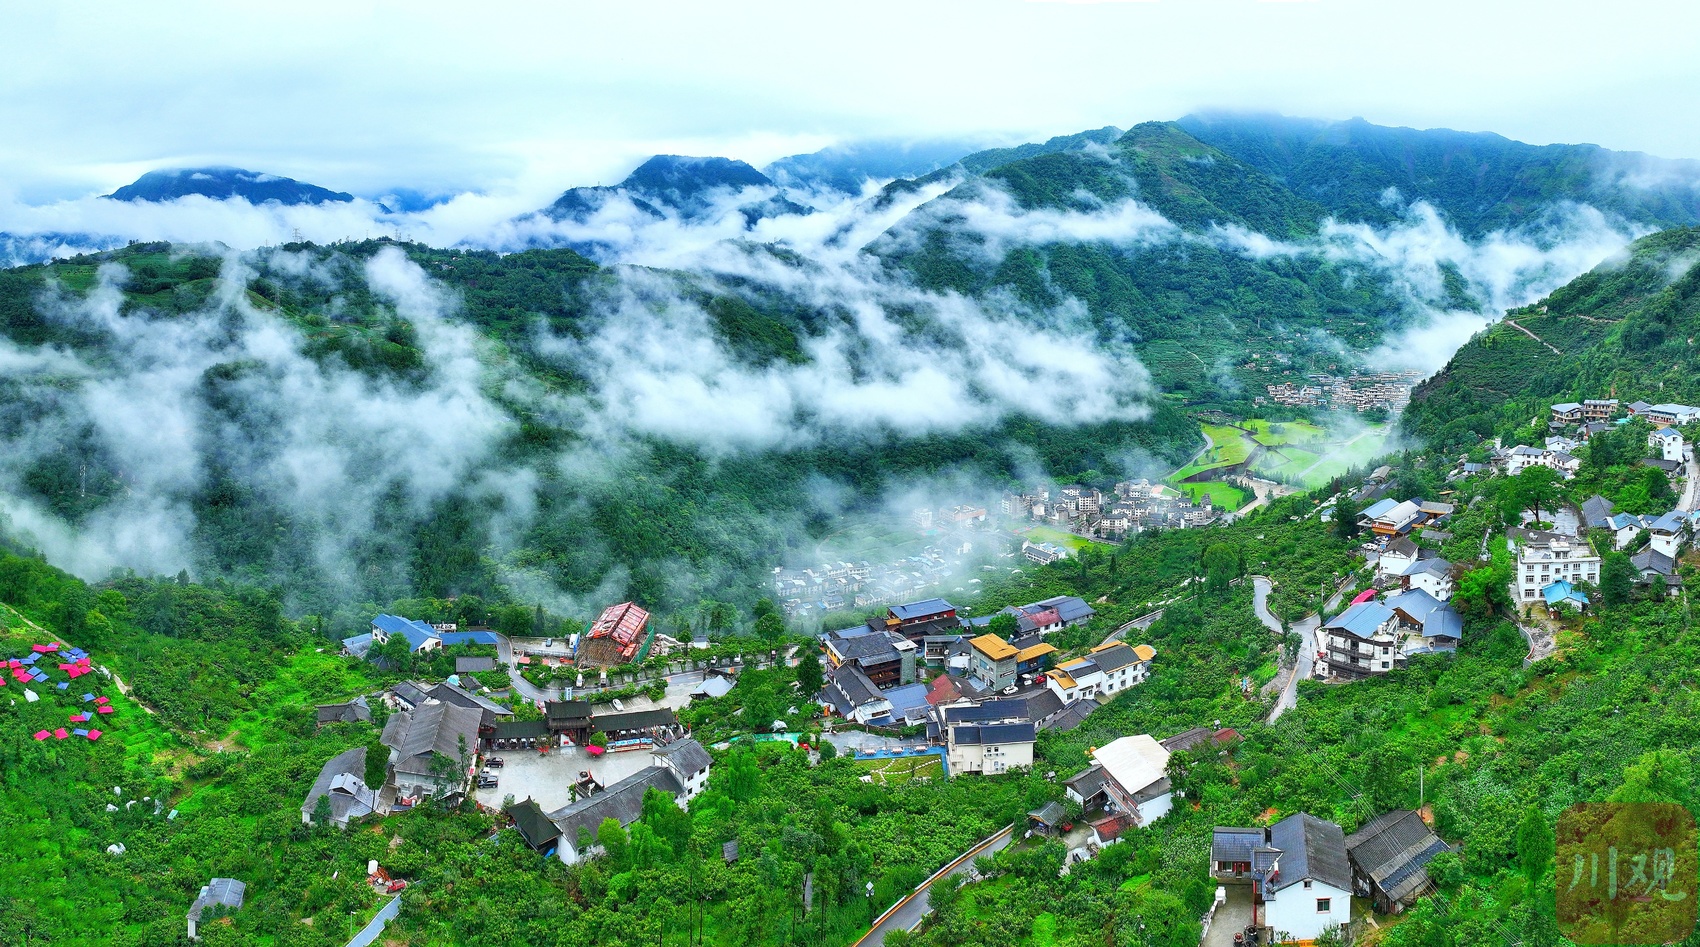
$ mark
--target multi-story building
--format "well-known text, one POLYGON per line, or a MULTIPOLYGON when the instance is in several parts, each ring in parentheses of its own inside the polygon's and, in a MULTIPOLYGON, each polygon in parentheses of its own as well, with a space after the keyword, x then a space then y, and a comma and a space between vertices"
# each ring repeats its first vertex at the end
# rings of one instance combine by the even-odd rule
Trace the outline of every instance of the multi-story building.
POLYGON ((1399 653, 1399 618, 1392 609, 1372 599, 1355 604, 1325 624, 1322 629, 1326 640, 1325 660, 1328 673, 1332 678, 1350 680, 1387 672, 1403 664, 1403 658, 1399 653))
POLYGON ((950 776, 968 773, 999 774, 1032 765, 1037 726, 1026 716, 1027 702, 1018 700, 957 704, 938 708, 935 713, 946 748, 950 776))
POLYGON ((1546 531, 1513 529, 1510 542, 1514 545, 1517 557, 1516 575, 1513 588, 1515 602, 1532 603, 1542 598, 1542 589, 1555 582, 1564 581, 1573 584, 1585 583, 1598 584, 1602 559, 1584 542, 1574 537, 1546 531))
POLYGON ((995 634, 984 634, 969 641, 970 648, 969 675, 982 690, 990 691, 1001 690, 1014 684, 1016 679, 1019 649, 995 634))

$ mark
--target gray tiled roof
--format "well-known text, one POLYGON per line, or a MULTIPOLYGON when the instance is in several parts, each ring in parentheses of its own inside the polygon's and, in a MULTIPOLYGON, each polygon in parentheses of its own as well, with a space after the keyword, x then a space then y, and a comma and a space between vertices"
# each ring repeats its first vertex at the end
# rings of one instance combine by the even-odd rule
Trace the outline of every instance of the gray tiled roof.
POLYGON ((331 758, 324 766, 311 788, 301 809, 304 816, 311 819, 321 797, 330 796, 331 822, 341 826, 346 825, 349 820, 371 814, 375 811, 378 803, 377 792, 364 785, 366 747, 356 747, 331 758))
POLYGON ((214 878, 202 888, 196 900, 192 905, 187 915, 189 919, 198 921, 206 908, 216 905, 221 905, 234 910, 242 907, 245 897, 245 882, 227 878, 214 878))
POLYGON ((1264 844, 1266 839, 1265 830, 1261 828, 1215 827, 1212 834, 1211 856, 1212 868, 1216 862, 1228 862, 1251 863, 1251 852, 1264 844))
POLYGON ((1338 825, 1301 812, 1275 823, 1269 830, 1269 844, 1281 852, 1279 874, 1269 887, 1276 892, 1310 877, 1342 890, 1352 890, 1349 864, 1343 831, 1338 825))
POLYGON ((1402 900, 1425 889, 1429 884, 1425 866, 1438 853, 1449 850, 1449 846, 1429 829, 1417 813, 1409 810, 1394 810, 1378 816, 1345 839, 1348 856, 1359 872, 1367 876, 1390 898, 1402 900))
POLYGON ((693 738, 685 738, 652 750, 654 756, 667 760, 679 772, 688 777, 711 766, 712 758, 700 742, 693 738))
POLYGON ((431 701, 418 706, 412 711, 403 711, 392 715, 384 730, 382 741, 397 751, 396 771, 416 775, 431 775, 430 757, 434 752, 459 761, 462 745, 469 757, 476 751, 478 744, 478 730, 482 713, 478 708, 464 707, 441 701, 431 701))
POLYGON ((1140 663, 1140 660, 1130 647, 1119 643, 1113 647, 1103 649, 1092 653, 1089 660, 1105 673, 1109 673, 1140 663))
POLYGON ((641 817, 644 790, 652 786, 675 797, 684 790, 672 771, 660 766, 650 766, 609 786, 603 791, 550 813, 549 817, 566 843, 576 847, 579 830, 585 828, 593 837, 603 821, 609 818, 615 819, 624 827, 641 817))

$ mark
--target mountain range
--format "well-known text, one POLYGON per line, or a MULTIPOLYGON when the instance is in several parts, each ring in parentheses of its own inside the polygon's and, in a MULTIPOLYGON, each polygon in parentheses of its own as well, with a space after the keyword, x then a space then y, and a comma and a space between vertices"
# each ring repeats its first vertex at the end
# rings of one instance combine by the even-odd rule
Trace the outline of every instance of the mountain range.
POLYGON ((188 196, 201 196, 219 200, 239 197, 257 205, 273 201, 286 206, 309 204, 342 203, 353 201, 353 195, 324 188, 285 177, 230 167, 204 167, 152 171, 106 196, 114 200, 156 202, 169 201, 188 196))
MULTIPOLYGON (((55 556, 84 570, 163 563, 285 588, 304 608, 417 594, 487 594, 516 583, 554 595, 621 594, 674 605, 735 588, 752 595, 775 562, 816 553, 824 538, 906 492, 981 497, 1041 477, 1100 483, 1170 470, 1199 448, 1189 409, 1256 410, 1265 387, 1356 367, 1414 367, 1412 333, 1456 311, 1481 321, 1544 297, 1572 299, 1558 288, 1650 229, 1700 222, 1686 165, 1581 146, 1531 146, 1491 136, 1265 118, 1193 118, 1090 131, 1011 149, 917 155, 917 174, 868 195, 842 189, 848 163, 796 161, 762 170, 734 159, 654 156, 616 186, 572 189, 532 216, 520 253, 371 241, 244 251, 229 263, 205 250, 149 243, 0 273, 0 357, 18 369, 0 383, 0 417, 12 419, 0 487, 55 556), (662 244, 703 232, 714 251, 647 266, 607 233, 648 228, 662 244), (168 458, 133 440, 117 392, 147 393, 146 428, 174 431, 168 458), (362 489, 323 498, 329 471, 362 489)), ((1407 424, 1442 443, 1485 424, 1437 407, 1455 387, 1453 370, 1423 390, 1407 424)), ((332 200, 337 192, 232 171, 239 196, 332 200)), ((1433 344, 1441 363, 1468 331, 1433 344)))

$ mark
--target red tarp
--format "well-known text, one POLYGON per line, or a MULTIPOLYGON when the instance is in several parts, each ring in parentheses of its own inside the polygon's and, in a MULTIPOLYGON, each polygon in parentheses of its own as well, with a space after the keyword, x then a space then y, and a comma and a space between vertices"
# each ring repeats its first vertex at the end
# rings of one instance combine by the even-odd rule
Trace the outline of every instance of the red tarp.
POLYGON ((114 712, 114 708, 108 705, 103 705, 98 708, 98 712, 102 714, 109 714, 114 712))
POLYGON ((102 734, 102 731, 95 729, 97 730, 90 730, 88 734, 88 739, 93 740, 98 740, 102 734))
POLYGON ((85 722, 90 719, 89 715, 82 713, 70 715, 70 722, 85 722))
POLYGON ((37 741, 46 740, 51 734, 45 730, 41 730, 34 734, 34 739, 39 740, 37 741))
POLYGON ((54 737, 61 740, 67 738, 68 734, 66 728, 57 728, 54 732, 54 737))
POLYGON ((32 651, 36 653, 46 653, 50 650, 48 645, 32 645, 32 651))
POLYGON ((95 702, 100 705, 104 705, 109 703, 109 699, 103 696, 96 698, 95 702))

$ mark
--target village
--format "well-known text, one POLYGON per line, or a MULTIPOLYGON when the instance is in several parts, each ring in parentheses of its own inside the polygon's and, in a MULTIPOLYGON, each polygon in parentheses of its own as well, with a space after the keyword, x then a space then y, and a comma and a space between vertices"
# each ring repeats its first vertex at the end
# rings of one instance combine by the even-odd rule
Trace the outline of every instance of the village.
MULTIPOLYGON (((677 714, 695 699, 724 697, 764 660, 700 661, 691 656, 707 644, 660 634, 641 605, 622 601, 561 639, 515 639, 494 631, 383 614, 341 645, 348 660, 382 662, 387 654, 455 651, 454 673, 441 681, 409 680, 316 709, 317 725, 377 726, 388 755, 375 766, 362 746, 327 759, 299 808, 302 824, 340 827, 434 803, 469 804, 495 814, 537 855, 570 864, 605 854, 610 825, 629 830, 657 793, 688 810, 731 740, 701 743, 677 714), (629 676, 651 652, 682 662, 655 696, 608 697, 610 670, 629 676), (549 687, 530 683, 526 669, 557 667, 549 687)), ((819 662, 821 688, 793 694, 788 720, 742 720, 743 738, 788 741, 818 763, 838 754, 874 764, 860 779, 878 784, 886 772, 921 781, 997 777, 1032 770, 1042 733, 1089 726, 1094 712, 1151 679, 1162 655, 1135 637, 1150 617, 1104 630, 1091 602, 1062 594, 976 616, 940 596, 891 602, 858 624, 818 632, 810 645, 787 644, 764 657, 774 668, 819 662)), ((1578 450, 1593 437, 1638 421, 1646 423, 1644 466, 1672 479, 1682 501, 1657 514, 1621 512, 1602 496, 1525 513, 1504 540, 1513 564, 1508 594, 1537 659, 1541 629, 1586 609, 1603 576, 1599 541, 1632 556, 1636 582, 1658 596, 1679 595, 1678 560, 1700 528, 1693 451, 1678 426, 1700 419, 1700 410, 1681 405, 1591 401, 1553 404, 1542 446, 1491 444, 1479 461, 1461 458, 1448 477, 1575 477, 1578 450)), ((1422 812, 1390 808, 1348 834, 1338 823, 1301 811, 1262 826, 1217 826, 1210 837, 1208 865, 1217 896, 1203 923, 1205 945, 1311 942, 1355 925, 1354 912, 1396 915, 1436 889, 1427 869, 1438 856, 1457 853, 1422 812)), ((1293 626, 1301 646, 1286 674, 1342 687, 1469 647, 1454 599, 1462 575, 1492 555, 1485 542, 1475 562, 1452 562, 1440 555, 1460 510, 1452 502, 1396 494, 1385 466, 1317 509, 1321 517, 1353 516, 1361 568, 1339 587, 1360 589, 1348 601, 1293 626)), ((1004 845, 1059 839, 1074 866, 1165 818, 1179 802, 1174 781, 1189 765, 1231 752, 1241 734, 1203 720, 1175 734, 1121 733, 1089 751, 1085 769, 1048 775, 1058 793, 1009 829, 1004 845)), ((1001 517, 1069 528, 1091 527, 1121 509, 1162 518, 1160 489, 1130 480, 1108 495, 1078 485, 1004 497, 1001 517)), ((775 589, 825 589, 866 609, 898 592, 864 565, 840 564, 819 570, 775 571, 775 589)), ((965 542, 991 535, 985 508, 959 506, 915 513, 915 526, 965 542)), ((240 909, 245 882, 217 877, 205 885, 186 918, 191 939, 206 912, 240 909)), ((11 676, 25 685, 51 683, 38 664, 62 649, 56 642, 8 662, 11 676)), ((86 653, 66 647, 59 692, 93 670, 86 653)), ((1066 557, 1060 546, 1027 540, 1019 554, 1035 565, 1066 557)), ((372 864, 373 889, 394 894, 409 883, 372 864)), ((72 724, 113 711, 91 692, 72 724)), ((60 730, 35 733, 37 741, 68 737, 60 730)), ((733 841, 721 857, 739 857, 733 841)))

